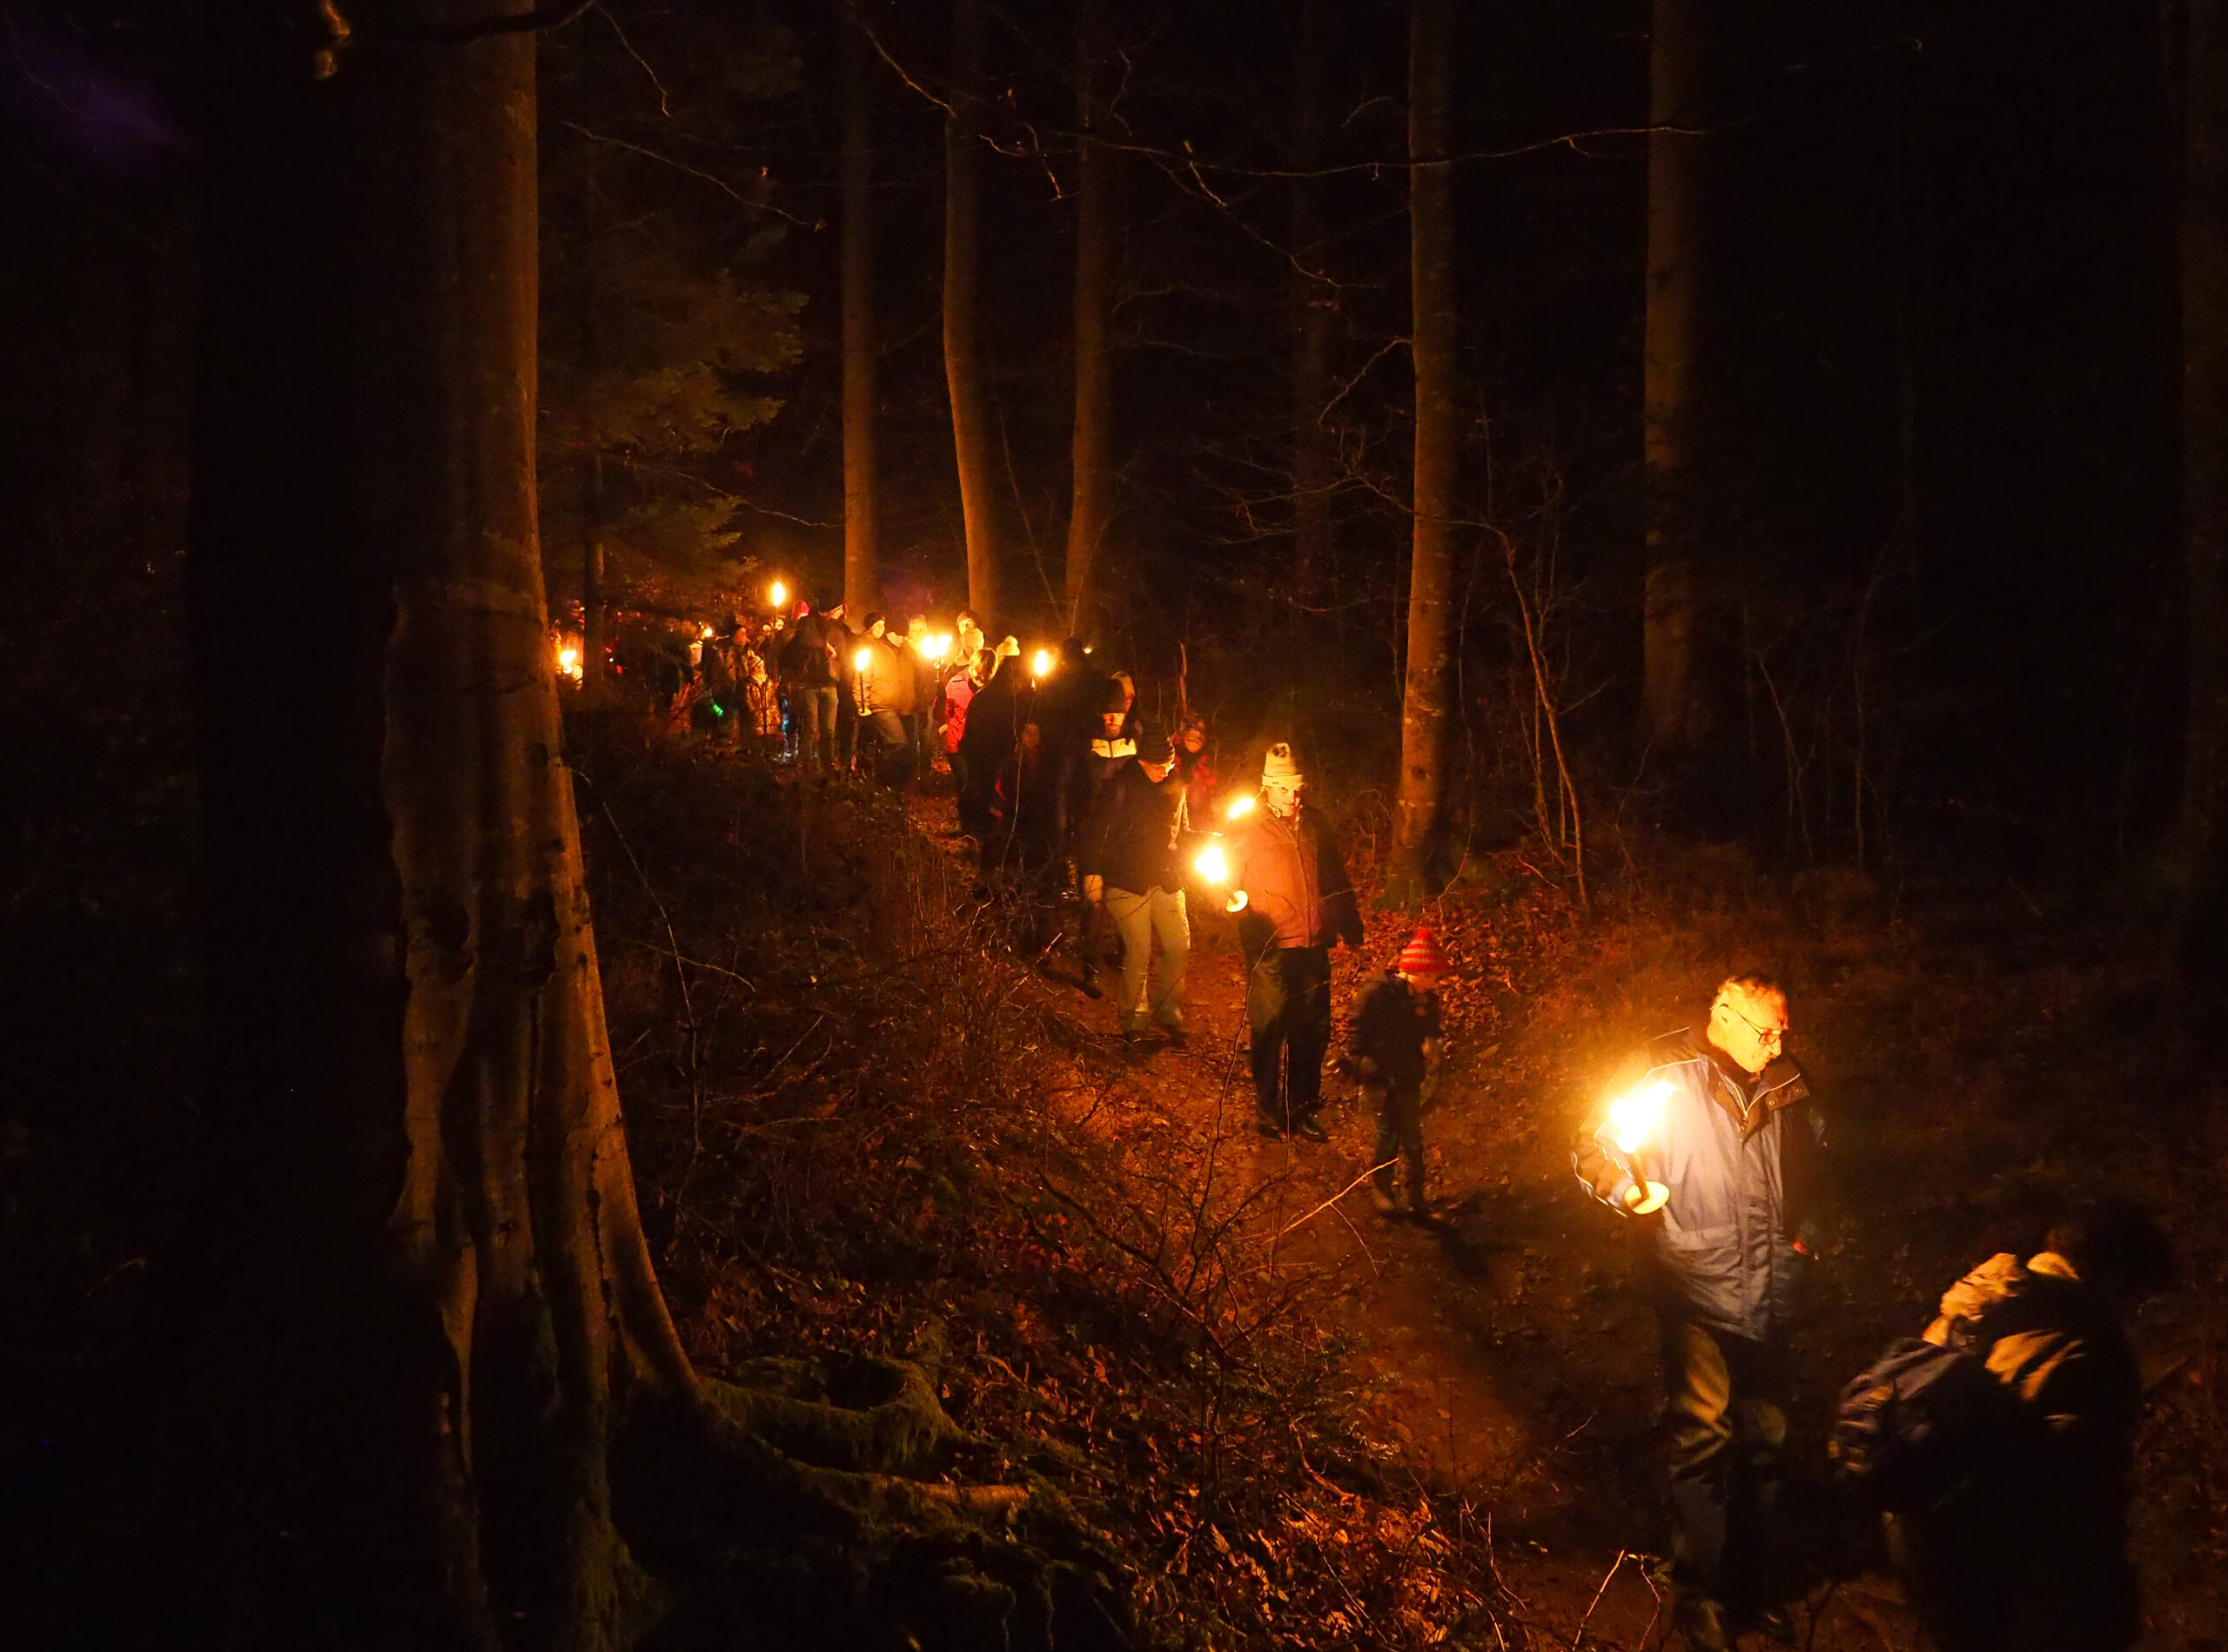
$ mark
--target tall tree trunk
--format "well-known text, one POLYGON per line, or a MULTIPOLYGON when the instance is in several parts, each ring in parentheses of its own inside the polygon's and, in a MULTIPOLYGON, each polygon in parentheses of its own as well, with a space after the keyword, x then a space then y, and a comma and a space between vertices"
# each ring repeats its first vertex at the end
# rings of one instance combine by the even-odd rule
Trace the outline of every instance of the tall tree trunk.
POLYGON ((1644 620, 1642 733, 1654 749, 1678 757, 1698 751, 1709 735, 1709 704, 1700 657, 1701 622, 1692 510, 1694 440, 1701 419, 1696 394, 1704 293, 1701 129, 1705 117, 1703 8, 1708 0, 1654 0, 1651 33, 1644 386, 1647 561, 1644 620))
POLYGON ((1413 357, 1415 374, 1413 522, 1400 772, 1398 788, 1392 897, 1405 905, 1419 898, 1442 824, 1446 776, 1449 656, 1454 509, 1458 458, 1456 328, 1448 120, 1451 37, 1448 0, 1412 0, 1409 131, 1413 357))
MULTIPOLYGON (((594 397, 584 394, 578 397, 578 435, 581 468, 580 479, 580 598, 582 608, 580 696, 584 704, 593 707, 601 702, 606 687, 605 655, 607 624, 604 597, 605 554, 604 532, 606 507, 602 431, 598 422, 594 397)), ((595 383, 598 358, 597 306, 589 302, 580 305, 575 341, 579 353, 578 372, 584 386, 595 383)))
POLYGON ((1097 102, 1091 0, 1083 0, 1077 26, 1077 89, 1079 147, 1077 197, 1074 315, 1076 396, 1071 448, 1071 503, 1065 562, 1065 592, 1070 631, 1080 634, 1089 596, 1093 562, 1104 540, 1109 507, 1112 406, 1111 359, 1108 339, 1111 274, 1113 250, 1108 185, 1113 158, 1093 137, 1103 112, 1097 102))
MULTIPOLYGON (((1301 266, 1292 272, 1291 293, 1293 314, 1292 493, 1299 577, 1305 587, 1325 577, 1331 550, 1329 501, 1332 469, 1329 433, 1323 420, 1328 389, 1332 299, 1323 283, 1308 273, 1321 256, 1321 226, 1314 180, 1303 175, 1291 179, 1289 191, 1293 256, 1301 266)), ((1319 165, 1322 148, 1321 72, 1323 0, 1300 0, 1294 64, 1295 116, 1292 144, 1292 170, 1304 175, 1319 165)))
POLYGON ((580 692, 583 703, 593 708, 601 702, 606 686, 607 623, 604 590, 605 567, 603 462, 601 450, 591 437, 583 453, 581 574, 582 632, 580 692))
POLYGON ((2183 190, 2182 289, 2184 534, 2188 572, 2188 726, 2178 848, 2182 897, 2176 932, 2176 965, 2185 979, 2212 981, 2228 973, 2228 0, 2188 0, 2183 190))
MULTIPOLYGON (((535 508, 536 110, 533 37, 353 44, 317 80, 293 4, 268 0, 224 17, 221 95, 209 98, 207 295, 192 548, 193 626, 208 876, 210 1124, 226 1219, 212 1240, 209 1387, 233 1407, 224 1450, 243 1537, 212 1577, 226 1645, 601 1648, 627 1638, 632 1567, 616 1526, 609 1463, 614 1436, 641 1404, 695 1393, 639 1223, 607 1038, 547 635, 535 508), (316 691, 278 682, 269 662, 315 644, 316 691)), ((393 32, 454 25, 473 7, 416 0, 384 14, 393 32)))
POLYGON ((993 636, 999 623, 998 547, 990 478, 991 448, 979 338, 979 174, 981 143, 976 130, 983 33, 982 0, 953 0, 952 115, 947 123, 943 319, 945 359, 966 542, 970 606, 993 636))
POLYGON ((842 123, 841 286, 843 374, 845 513, 844 601, 855 617, 878 606, 878 490, 876 460, 877 351, 872 238, 872 142, 869 45, 863 30, 853 20, 844 28, 842 57, 842 123))

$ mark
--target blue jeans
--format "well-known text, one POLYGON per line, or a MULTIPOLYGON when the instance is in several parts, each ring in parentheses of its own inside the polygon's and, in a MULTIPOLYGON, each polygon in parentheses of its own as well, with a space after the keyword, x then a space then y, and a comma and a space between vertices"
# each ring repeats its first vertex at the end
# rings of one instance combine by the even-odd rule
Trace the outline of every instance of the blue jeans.
POLYGON ((814 765, 836 760, 836 690, 832 684, 800 688, 795 696, 801 701, 799 723, 801 736, 801 757, 804 762, 814 765))

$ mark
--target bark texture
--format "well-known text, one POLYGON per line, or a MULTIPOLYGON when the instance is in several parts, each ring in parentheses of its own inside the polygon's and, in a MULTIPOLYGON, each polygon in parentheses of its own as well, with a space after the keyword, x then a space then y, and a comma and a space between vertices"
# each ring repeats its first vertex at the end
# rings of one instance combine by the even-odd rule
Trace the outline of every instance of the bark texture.
MULTIPOLYGON (((533 39, 507 34, 456 47, 352 46, 322 80, 275 7, 233 18, 211 115, 209 272, 192 576, 210 894, 211 1122, 233 1208, 220 1266, 239 1334, 222 1349, 252 1447, 239 1548, 218 1583, 243 1644, 602 1647, 626 1642, 640 1603, 614 1522, 610 1448, 631 1407, 695 1391, 638 1221, 605 1027, 547 640, 535 511, 536 124, 533 39), (314 648, 314 687, 283 681, 270 662, 314 648)), ((470 19, 460 8, 419 4, 408 20, 428 28, 470 19)))
POLYGON ((1109 197, 1113 156, 1093 136, 1104 112, 1098 101, 1092 36, 1093 10, 1086 0, 1078 17, 1077 76, 1077 118, 1079 133, 1073 310, 1076 385, 1071 451, 1071 498, 1064 574, 1069 631, 1079 635, 1084 624, 1094 563, 1104 541, 1110 507, 1113 396, 1108 317, 1114 238, 1109 197))
POLYGON ((604 590, 606 552, 603 536, 604 503, 602 455, 591 431, 583 437, 581 489, 581 578, 582 634, 580 694, 584 703, 593 706, 601 702, 607 683, 605 672, 607 629, 604 590))
POLYGON ((978 1609, 972 1639, 940 1638, 956 1593, 1043 1601, 1046 1645, 1124 1644, 1127 1604, 1089 1533, 1022 1488, 919 1484, 900 1476, 944 1469, 955 1433, 918 1361, 870 1361, 838 1380, 767 1367, 736 1387, 695 1373, 668 1313, 640 1220, 614 1078, 546 625, 535 491, 536 115, 533 38, 522 31, 436 40, 487 14, 433 0, 388 13, 385 37, 337 51, 322 77, 289 0, 229 11, 211 40, 205 319, 191 573, 207 878, 210 1185, 205 1253, 178 1292, 178 1320, 198 1339, 188 1394, 204 1452, 178 1513, 177 1633, 164 1643, 243 1649, 428 1648, 445 1652, 607 1652, 658 1630, 662 1645, 1006 1645, 1006 1617, 978 1609), (909 1566, 950 1586, 907 1590, 909 1566))
POLYGON ((2178 845, 2181 900, 2176 929, 2176 963, 2184 979, 2213 981, 2228 973, 2228 0, 2189 0, 2183 197, 2182 264, 2184 533, 2188 581, 2188 726, 2178 845))
POLYGON ((1441 829, 1446 776, 1450 622, 1458 460, 1457 350, 1448 120, 1451 37, 1449 0, 1412 0, 1409 130, 1413 356, 1415 377, 1413 521, 1400 772, 1396 800, 1394 879, 1387 895, 1405 905, 1418 898, 1441 829))
POLYGON ((842 52, 842 124, 841 289, 843 378, 845 540, 844 600, 852 615, 861 615, 878 607, 879 502, 876 454, 878 353, 873 260, 872 216, 873 163, 869 44, 855 23, 844 29, 842 52))
POLYGON ((1704 284, 1702 139, 1696 134, 1706 118, 1704 0, 1653 0, 1650 66, 1644 390, 1647 530, 1642 735, 1654 750, 1678 757, 1699 750, 1709 737, 1710 709, 1700 658, 1701 620, 1692 507, 1693 467, 1701 417, 1696 380, 1703 351, 1704 284))
POLYGON ((991 449, 979 332, 980 142, 976 129, 983 39, 982 0, 953 0, 952 112, 946 124, 945 219, 943 316, 945 361, 966 544, 970 607, 993 637, 1000 629, 998 547, 990 475, 991 449))

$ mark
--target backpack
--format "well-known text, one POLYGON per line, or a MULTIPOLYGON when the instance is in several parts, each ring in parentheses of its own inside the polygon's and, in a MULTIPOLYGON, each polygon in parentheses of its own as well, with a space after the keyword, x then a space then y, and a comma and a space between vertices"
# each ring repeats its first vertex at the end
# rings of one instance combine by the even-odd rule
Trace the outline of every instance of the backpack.
POLYGON ((1983 1338, 1980 1327, 1959 1321, 1947 1346, 1908 1337, 1896 1341, 1842 1390, 1827 1444, 1831 1475, 1837 1484, 1894 1513, 1916 1513, 1935 1508, 1969 1481, 2011 1460, 2023 1419, 2017 1401, 1989 1371, 1984 1361, 1994 1337, 1983 1338))

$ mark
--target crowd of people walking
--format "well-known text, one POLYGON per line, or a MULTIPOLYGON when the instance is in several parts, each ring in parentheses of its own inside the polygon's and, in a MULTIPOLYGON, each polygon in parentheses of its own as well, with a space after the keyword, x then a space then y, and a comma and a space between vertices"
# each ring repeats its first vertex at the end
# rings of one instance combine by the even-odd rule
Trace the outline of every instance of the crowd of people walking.
MULTIPOLYGON (((1275 743, 1235 792, 1243 817, 1225 820, 1217 755, 1207 718, 1182 703, 1168 719, 1150 724, 1130 674, 1100 669, 1079 638, 1024 659, 1017 637, 991 642, 974 614, 962 610, 947 636, 915 614, 899 629, 874 612, 853 628, 841 602, 820 608, 801 598, 786 613, 695 641, 672 693, 676 711, 809 774, 843 773, 897 789, 950 771, 959 834, 973 848, 984 893, 1003 897, 1036 953, 1071 950, 1084 992, 1103 999, 1102 977, 1112 971, 1119 1033, 1131 1047, 1188 1043, 1184 1000, 1193 892, 1228 900, 1246 964, 1250 1066, 1261 1134, 1321 1142, 1322 1071, 1332 1041, 1331 948, 1363 942, 1359 907, 1329 823, 1305 806, 1306 780, 1290 743, 1275 743), (1224 850, 1225 870, 1218 879, 1194 876, 1195 852, 1211 840, 1224 850)), ((1395 1050, 1417 1015, 1373 1019, 1358 1061, 1396 1077, 1376 1091, 1385 1133, 1409 1159, 1409 1207, 1426 1208, 1413 1116, 1421 1051, 1395 1050)), ((1436 972, 1415 970, 1413 1002, 1424 1014, 1436 972)))
MULTIPOLYGON (((1306 805, 1307 776, 1292 746, 1278 742, 1225 795, 1208 722, 1188 708, 1151 724, 1127 673, 1100 671, 1078 639, 1025 661, 1015 637, 992 643, 968 612, 942 637, 918 614, 903 627, 801 601, 785 614, 695 641, 672 688, 674 709, 785 764, 901 789, 947 769, 983 890, 1026 913, 1039 957, 1071 945, 1083 991, 1096 1000, 1110 968, 1125 1043, 1184 1046, 1190 893, 1208 893, 1237 917, 1258 1127, 1264 1137, 1322 1142, 1323 1068, 1332 1042, 1332 948, 1364 944, 1361 909, 1329 823, 1306 805)), ((1952 1286, 1924 1337, 1900 1342, 1848 1387, 1835 1425, 1833 1466, 1844 1484, 1886 1512, 1889 1546, 1931 1641, 1947 1652, 2119 1652, 2137 1636, 2137 1600, 2125 1533, 2131 1444, 2140 1395, 2124 1314, 2173 1275, 2171 1247, 2140 1211, 2107 1202, 2073 1212, 2034 1256, 1996 1255, 1952 1286)), ((1677 1635, 1695 1652, 1730 1649, 1743 1630, 1791 1643, 1791 1566, 1778 1493, 1788 1447, 1788 1342, 1821 1244, 1820 1214, 1830 1180, 1826 1118, 1788 1044, 1788 997, 1768 976, 1728 977, 1695 1028, 1657 1040, 1631 1063, 1632 1088, 1578 1135, 1573 1162, 1587 1193, 1630 1223, 1639 1280, 1658 1318, 1668 1556, 1661 1567, 1677 1635)), ((1359 988, 1339 1061, 1377 1115, 1371 1187, 1380 1213, 1433 1221, 1420 1118, 1443 1066, 1439 986, 1450 960, 1427 929, 1359 988)))

